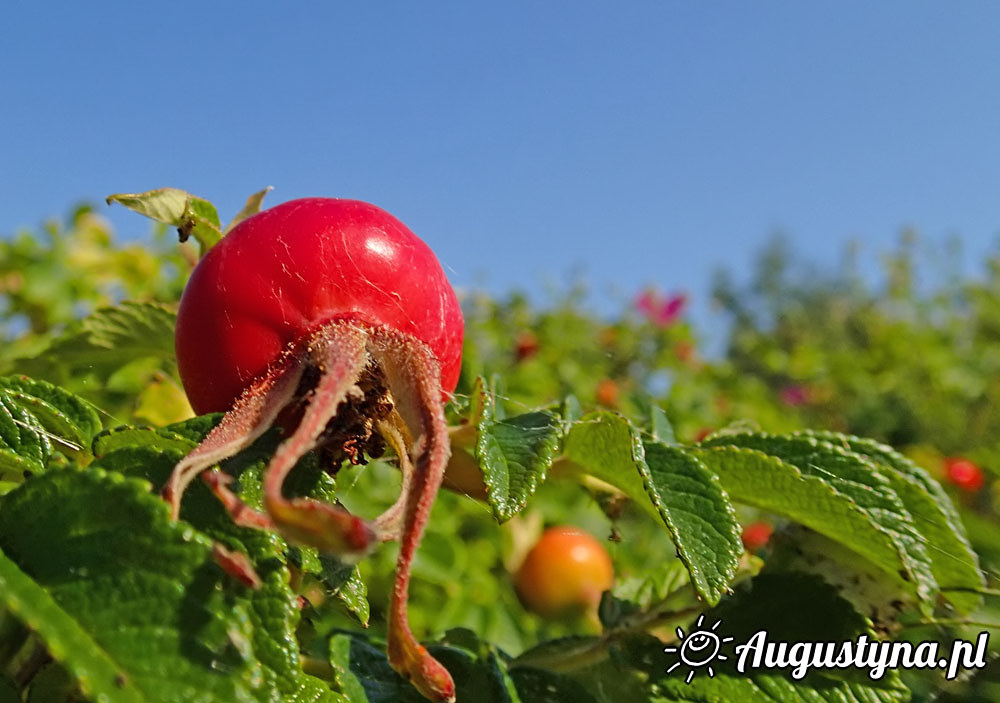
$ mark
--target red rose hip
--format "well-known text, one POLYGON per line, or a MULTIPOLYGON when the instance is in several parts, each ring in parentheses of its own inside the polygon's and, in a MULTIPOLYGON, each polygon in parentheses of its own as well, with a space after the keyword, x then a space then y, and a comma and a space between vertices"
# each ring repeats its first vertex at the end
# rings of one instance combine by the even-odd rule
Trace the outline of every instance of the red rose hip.
POLYGON ((453 391, 460 371, 463 321, 457 299, 431 249, 396 218, 376 206, 356 200, 309 198, 287 202, 243 220, 204 256, 190 278, 181 301, 176 332, 176 347, 180 372, 192 406, 198 414, 227 410, 248 384, 262 374, 288 346, 332 319, 353 319, 407 333, 428 345, 440 364, 443 390, 453 391))
POLYGON ((242 220, 200 260, 182 296, 176 331, 176 348, 182 381, 193 408, 200 413, 226 411, 221 423, 175 469, 163 492, 177 518, 181 494, 200 473, 240 525, 276 530, 288 539, 344 556, 363 555, 379 541, 399 538, 401 543, 389 617, 388 648, 391 665, 431 700, 454 701, 455 691, 451 676, 414 638, 407 623, 406 606, 411 563, 450 455, 443 401, 455 387, 460 372, 463 320, 456 297, 431 249, 396 218, 371 204, 352 200, 310 198, 287 202, 242 220), (356 464, 382 452, 387 444, 395 453, 404 477, 400 498, 384 513, 369 522, 330 504, 303 498, 285 498, 282 491, 285 478, 302 455, 320 447, 336 469, 344 459, 356 464), (249 508, 228 489, 229 477, 210 468, 248 446, 279 419, 287 435, 264 472, 264 513, 249 508))

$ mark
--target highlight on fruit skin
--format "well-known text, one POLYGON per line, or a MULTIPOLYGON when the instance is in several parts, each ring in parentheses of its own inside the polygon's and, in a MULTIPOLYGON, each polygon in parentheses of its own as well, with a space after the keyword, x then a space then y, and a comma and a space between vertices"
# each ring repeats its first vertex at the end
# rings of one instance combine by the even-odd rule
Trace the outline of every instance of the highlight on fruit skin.
MULTIPOLYGON (((455 685, 448 671, 417 642, 409 628, 406 606, 412 562, 451 453, 443 403, 458 381, 464 323, 457 299, 431 249, 392 215, 372 205, 352 200, 311 198, 287 202, 247 218, 231 229, 199 262, 182 297, 175 337, 183 385, 196 412, 226 411, 222 421, 176 467, 162 493, 177 519, 184 489, 200 474, 238 525, 276 531, 289 540, 349 559, 361 557, 383 541, 397 539, 401 542, 388 616, 388 655, 393 668, 432 701, 455 701, 455 685), (391 449, 402 472, 402 488, 398 500, 377 518, 367 520, 325 502, 283 495, 285 479, 301 457, 315 449, 333 473, 346 461, 356 465, 391 449), (276 423, 286 434, 263 474, 263 512, 244 504, 229 488, 232 479, 217 468, 218 463, 240 452, 276 423)), ((228 563, 245 583, 254 583, 253 565, 228 563)))
POLYGON ((525 608, 545 618, 559 618, 595 613, 603 592, 610 589, 614 580, 614 568, 610 557, 601 542, 583 530, 569 526, 555 526, 547 529, 529 552, 515 574, 514 583, 517 594, 525 608))

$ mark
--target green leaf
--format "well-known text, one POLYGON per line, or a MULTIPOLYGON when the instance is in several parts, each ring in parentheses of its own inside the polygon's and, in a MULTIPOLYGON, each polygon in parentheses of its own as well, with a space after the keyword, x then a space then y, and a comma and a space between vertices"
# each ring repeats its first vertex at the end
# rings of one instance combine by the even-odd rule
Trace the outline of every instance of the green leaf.
POLYGON ((736 571, 743 546, 740 537, 740 527, 732 504, 718 480, 699 459, 679 448, 648 441, 644 446, 645 462, 649 472, 645 477, 649 497, 670 530, 680 558, 688 568, 695 588, 710 604, 714 604, 727 589, 736 571))
MULTIPOLYGON (((97 468, 121 474, 133 478, 142 479, 151 483, 154 490, 158 491, 163 487, 173 468, 188 451, 175 447, 160 447, 153 445, 126 445, 97 457, 90 468, 97 468)), ((198 481, 193 485, 194 495, 198 495, 203 488, 198 481)), ((200 529, 204 532, 203 525, 196 525, 200 529)))
POLYGON ((906 582, 897 575, 890 575, 870 561, 858 558, 857 554, 844 545, 801 525, 791 524, 784 527, 773 536, 770 542, 771 551, 768 557, 765 570, 769 573, 813 574, 819 576, 831 586, 859 612, 864 614, 881 634, 896 632, 902 614, 915 604, 915 599, 909 594, 906 582))
MULTIPOLYGON (((300 615, 296 598, 289 586, 289 575, 284 565, 289 561, 287 544, 274 533, 237 526, 219 501, 200 481, 195 481, 187 492, 182 503, 181 518, 229 548, 247 554, 263 581, 262 587, 251 594, 248 613, 253 626, 252 644, 259 657, 265 688, 280 691, 283 700, 300 700, 292 697, 300 692, 303 700, 315 700, 305 695, 316 688, 301 671, 298 649, 291 647, 300 615)), ((109 438, 132 438, 136 443, 122 441, 95 462, 94 467, 106 468, 148 480, 157 488, 163 485, 176 464, 190 449, 198 438, 194 427, 202 425, 192 422, 174 428, 192 435, 190 440, 167 430, 147 430, 126 428, 103 436, 109 438)), ((240 455, 224 462, 221 468, 238 480, 234 486, 240 498, 253 507, 260 508, 260 477, 267 458, 271 455, 278 440, 277 433, 268 433, 240 455)), ((289 485, 307 487, 319 472, 315 460, 307 460, 292 475, 289 485)), ((363 587, 352 583, 351 604, 366 615, 363 587)), ((319 572, 319 563, 314 550, 309 552, 310 561, 319 572)))
MULTIPOLYGON (((897 549, 899 560, 913 584, 913 589, 925 614, 931 614, 939 588, 932 571, 927 548, 903 502, 893 489, 892 484, 875 463, 864 456, 812 436, 802 435, 768 435, 764 433, 724 434, 703 442, 702 447, 734 446, 762 451, 798 468, 804 475, 819 479, 853 502, 868 516, 873 526, 891 539, 897 549)), ((895 572, 894 562, 879 565, 895 572)))
MULTIPOLYGON (((182 523, 169 520, 167 504, 149 492, 149 484, 99 470, 97 464, 115 461, 136 474, 142 467, 127 467, 127 457, 145 466, 159 462, 158 472, 171 467, 180 453, 127 446, 109 454, 85 472, 69 471, 49 472, 31 480, 5 498, 0 510, 0 544, 100 645, 150 701, 333 701, 325 685, 302 673, 295 631, 300 616, 296 597, 289 587, 289 571, 276 560, 283 543, 271 534, 223 523, 225 528, 244 537, 240 545, 253 560, 263 585, 252 591, 221 571, 211 556, 212 542, 182 523)), ((200 486, 203 501, 228 520, 228 516, 204 487, 200 486)))
POLYGON ((839 682, 835 684, 824 684, 814 687, 802 685, 783 676, 762 674, 751 678, 721 673, 712 678, 696 676, 689 685, 682 680, 665 682, 652 687, 654 692, 648 700, 652 703, 713 703, 742 701, 768 703, 908 703, 911 699, 910 691, 900 682, 891 688, 876 688, 860 683, 839 682))
POLYGON ((100 458, 122 449, 145 448, 160 450, 176 450, 185 454, 197 447, 197 441, 167 429, 159 428, 120 426, 103 432, 94 439, 93 446, 93 453, 95 457, 100 458))
POLYGON ((942 596, 949 601, 959 614, 967 615, 981 605, 982 597, 976 592, 984 587, 983 575, 978 564, 978 558, 968 541, 963 523, 951 500, 940 485, 925 471, 909 459, 890 448, 873 440, 827 432, 808 432, 802 434, 812 436, 866 456, 877 463, 913 518, 916 528, 927 545, 933 573, 942 590, 942 596))
POLYGON ((601 637, 570 636, 543 642, 523 653, 510 664, 510 674, 522 699, 526 701, 544 700, 561 701, 587 700, 603 703, 640 703, 648 700, 648 692, 642 676, 635 666, 637 660, 630 658, 625 666, 608 658, 606 651, 609 647, 609 641, 601 637), (556 672, 567 672, 557 676, 556 672))
POLYGON ((322 566, 320 572, 321 580, 347 609, 350 613, 356 617, 362 626, 368 627, 370 616, 370 605, 367 598, 367 587, 361 576, 357 566, 345 563, 332 556, 324 554, 317 554, 322 566))
MULTIPOLYGON (((183 499, 181 517, 202 531, 230 547, 246 552, 257 562, 276 558, 318 578, 365 627, 369 624, 370 612, 366 587, 355 567, 310 548, 288 545, 275 534, 254 529, 237 527, 217 499, 199 482, 194 482, 183 499)), ((102 433, 95 441, 96 466, 147 479, 157 488, 162 487, 178 461, 193 448, 214 425, 219 415, 197 418, 162 429, 122 427, 102 433)), ((270 432, 238 456, 223 462, 222 469, 237 480, 233 487, 241 499, 253 508, 262 509, 261 476, 280 439, 277 432, 270 432)), ((294 493, 322 500, 332 500, 333 488, 328 474, 320 469, 314 457, 306 457, 291 475, 286 484, 294 493)))
POLYGON ((718 602, 736 571, 739 557, 743 551, 734 509, 718 480, 696 456, 679 448, 655 442, 643 443, 634 427, 625 419, 610 412, 602 411, 587 415, 573 425, 565 442, 564 455, 587 473, 620 489, 665 524, 691 577, 692 584, 701 597, 711 604, 718 602))
POLYGON ((272 700, 277 696, 290 703, 332 701, 334 697, 328 685, 303 673, 295 633, 295 627, 299 618, 298 602, 288 587, 288 571, 281 567, 267 572, 258 567, 264 583, 262 587, 253 593, 250 610, 250 618, 253 625, 253 649, 263 667, 266 695, 258 695, 258 700, 272 700))
POLYGON ((126 691, 136 691, 136 696, 122 700, 163 701, 252 701, 261 676, 250 645, 252 635, 244 588, 234 587, 210 559, 211 543, 168 517, 166 504, 148 492, 148 485, 98 470, 49 472, 34 478, 4 498, 0 515, 0 546, 23 572, 19 585, 36 589, 32 597, 38 604, 37 590, 48 594, 46 609, 28 623, 41 634, 52 654, 84 685, 100 686, 99 692, 110 697, 124 680, 126 691), (75 631, 94 641, 60 641, 61 633, 75 631), (108 663, 94 675, 92 657, 99 656, 108 663))
POLYGON ((0 703, 21 703, 21 699, 16 686, 13 681, 9 679, 6 675, 0 675, 0 703))
POLYGON ((583 411, 579 401, 574 395, 567 395, 563 400, 561 404, 561 415, 566 423, 570 424, 578 420, 583 415, 583 411))
POLYGON ((101 309, 70 327, 52 342, 44 353, 30 359, 20 359, 14 364, 19 370, 37 377, 53 378, 70 377, 75 374, 94 373, 105 376, 138 359, 153 357, 163 361, 172 367, 175 363, 174 338, 175 314, 157 304, 126 302, 116 307, 101 309))
MULTIPOLYGON (((447 668, 455 681, 458 700, 482 703, 519 703, 531 701, 590 701, 590 697, 575 698, 560 697, 556 698, 533 697, 533 693, 542 691, 529 681, 527 695, 515 688, 516 679, 514 673, 507 674, 504 655, 492 646, 481 641, 471 631, 459 629, 448 632, 442 643, 428 646, 430 653, 447 668)), ((351 703, 427 703, 412 686, 393 671, 382 648, 375 646, 362 637, 347 633, 337 633, 329 641, 330 662, 333 667, 337 686, 351 703)), ((555 691, 571 690, 580 694, 581 688, 563 677, 546 672, 545 678, 555 691)))
POLYGON ((564 444, 564 456, 586 472, 616 487, 656 518, 661 517, 646 494, 646 486, 642 475, 645 471, 644 448, 638 434, 625 418, 607 411, 599 411, 584 416, 572 425, 564 444))
POLYGON ((222 420, 223 413, 212 413, 195 417, 179 422, 168 425, 163 429, 186 438, 190 440, 196 444, 203 440, 214 427, 222 420))
POLYGON ((370 644, 360 637, 345 633, 334 635, 329 642, 329 655, 336 685, 350 703, 426 703, 425 699, 406 681, 397 675, 391 667, 383 650, 370 644))
POLYGON ((222 234, 226 234, 243 220, 252 215, 260 212, 263 199, 272 189, 271 185, 249 196, 244 206, 234 217, 224 229, 222 234))
MULTIPOLYGON (((759 450, 721 445, 710 448, 691 448, 718 477, 733 500, 777 514, 804 525, 844 545, 876 565, 890 576, 896 576, 906 565, 901 546, 877 523, 877 518, 862 508, 852 499, 837 491, 829 482, 814 476, 806 475, 797 467, 759 450)), ((906 587, 917 601, 916 587, 912 581, 906 581, 906 587)))
POLYGON ((86 462, 89 458, 89 445, 94 434, 100 430, 100 420, 96 410, 84 400, 47 382, 35 380, 25 376, 0 377, 0 477, 20 481, 25 472, 36 472, 44 470, 53 456, 53 449, 59 449, 64 454, 86 462))
POLYGON ((331 690, 328 684, 324 680, 303 674, 299 682, 297 690, 291 693, 286 693, 281 699, 282 703, 350 703, 342 695, 331 690))
POLYGON ((0 551, 0 593, 5 607, 40 637, 53 659, 64 663, 76 678, 85 694, 92 697, 101 696, 111 703, 141 703, 147 700, 142 691, 131 682, 128 668, 102 647, 72 614, 63 609, 47 590, 22 571, 16 563, 0 551))
POLYGON ((88 452, 92 438, 101 430, 102 425, 97 411, 93 405, 79 397, 49 383, 23 376, 0 377, 0 393, 4 393, 36 418, 54 442, 56 448, 72 456, 88 452))
POLYGON ((670 558, 656 564, 648 566, 642 573, 617 581, 611 591, 602 597, 598 614, 605 629, 627 626, 630 616, 637 612, 662 608, 663 603, 669 596, 676 602, 682 594, 687 602, 678 602, 672 609, 677 610, 696 605, 690 589, 690 574, 683 562, 677 558, 670 558))
POLYGON ((571 678, 552 671, 522 667, 511 669, 510 675, 521 701, 536 703, 596 703, 596 700, 584 686, 571 678))
POLYGON ((523 666, 531 668, 572 669, 579 668, 582 662, 592 662, 594 653, 603 651, 607 644, 603 638, 598 636, 572 635, 542 642, 524 651, 511 662, 511 668, 523 666))
POLYGON ((562 424, 555 415, 544 411, 529 412, 506 419, 492 389, 484 389, 481 379, 478 385, 480 403, 477 418, 477 441, 474 454, 483 470, 483 479, 487 489, 487 498, 498 522, 505 522, 522 510, 545 476, 557 453, 562 424))
POLYGON ((109 195, 106 199, 108 204, 117 203, 159 222, 177 227, 182 241, 193 236, 200 244, 202 255, 209 250, 222 236, 218 214, 214 206, 208 201, 181 190, 172 188, 162 188, 141 193, 129 194, 125 193, 109 195))
POLYGON ((11 479, 20 480, 26 472, 36 472, 44 469, 52 450, 48 435, 39 421, 5 392, 0 391, 0 477, 11 479))
POLYGON ((669 445, 677 444, 677 442, 673 426, 666 414, 659 406, 653 405, 650 411, 650 431, 653 440, 669 445))
POLYGON ((458 700, 474 700, 486 703, 519 703, 527 699, 519 698, 504 663, 509 658, 494 646, 482 640, 473 631, 463 628, 455 628, 447 632, 441 642, 428 647, 433 656, 445 666, 452 675, 456 684, 456 692, 458 700))
MULTIPOLYGON (((73 676, 61 665, 52 662, 44 667, 31 681, 27 703, 69 703, 79 699, 79 689, 73 676)), ((0 701, 4 700, 0 695, 0 701)))

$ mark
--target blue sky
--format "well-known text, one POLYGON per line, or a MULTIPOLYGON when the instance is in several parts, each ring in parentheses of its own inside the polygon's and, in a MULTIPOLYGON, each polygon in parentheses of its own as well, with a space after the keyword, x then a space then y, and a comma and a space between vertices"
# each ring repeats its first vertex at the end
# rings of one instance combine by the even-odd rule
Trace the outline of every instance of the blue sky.
MULTIPOLYGON (((689 292, 703 305, 712 273, 722 266, 747 276, 755 254, 776 230, 785 232, 797 250, 815 262, 835 262, 848 239, 860 240, 873 259, 911 225, 933 241, 957 233, 965 241, 969 266, 998 239, 1000 218, 1000 5, 985 2, 937 3, 914 1, 812 3, 776 2, 382 2, 364 3, 171 2, 149 11, 134 3, 9 3, 0 26, 4 129, 0 133, 0 234, 32 226, 84 199, 171 185, 212 199, 226 219, 250 192, 272 184, 271 204, 310 194, 369 199, 397 215, 435 248, 457 286, 535 292, 580 271, 591 283, 598 307, 629 297, 644 284, 689 292)), ((123 236, 144 237, 146 223, 123 210, 107 211, 123 236)))

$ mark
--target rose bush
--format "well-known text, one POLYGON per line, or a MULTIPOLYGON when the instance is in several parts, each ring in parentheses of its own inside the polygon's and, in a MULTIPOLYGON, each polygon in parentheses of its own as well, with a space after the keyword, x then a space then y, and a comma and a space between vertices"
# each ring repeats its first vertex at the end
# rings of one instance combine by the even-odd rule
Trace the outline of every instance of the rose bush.
MULTIPOLYGON (((855 700, 902 701, 934 695, 988 695, 988 675, 964 685, 944 682, 940 672, 891 672, 880 681, 823 670, 795 682, 784 672, 739 672, 719 661, 713 677, 670 674, 679 631, 718 621, 736 641, 760 628, 788 641, 838 641, 863 635, 915 639, 973 638, 990 614, 980 562, 996 563, 988 415, 968 414, 996 390, 989 360, 960 347, 944 352, 950 334, 968 323, 939 313, 911 322, 905 305, 933 305, 911 288, 843 300, 817 284, 817 289, 774 294, 760 319, 743 311, 754 296, 720 296, 736 319, 726 357, 706 355, 676 293, 670 300, 643 293, 613 318, 592 314, 581 290, 541 307, 516 294, 502 300, 475 293, 462 300, 467 323, 461 375, 445 413, 456 481, 438 496, 413 565, 408 624, 455 682, 458 700, 554 701, 855 700), (598 609, 599 634, 587 622, 545 619, 525 610, 517 598, 515 573, 546 526, 569 523, 603 539, 616 574, 598 609), (945 456, 968 456, 987 476, 975 493, 942 488, 945 456), (765 551, 748 554, 741 527, 759 522, 776 527, 765 551), (892 380, 884 397, 868 391, 884 373, 892 380), (816 298, 827 315, 797 312, 816 298), (918 399, 937 392, 933 407, 918 399)), ((191 483, 176 520, 159 494, 176 466, 220 424, 220 414, 194 416, 180 388, 173 344, 177 300, 193 266, 227 231, 209 202, 169 189, 118 199, 176 229, 190 242, 178 251, 159 234, 148 247, 118 247, 107 225, 87 211, 47 234, 0 242, 3 288, 0 411, 0 699, 57 701, 417 701, 423 696, 393 670, 386 655, 397 552, 390 542, 356 562, 275 531, 241 526, 202 482, 191 483), (87 251, 90 270, 66 261, 77 250, 87 251), (129 273, 136 260, 153 264, 142 277, 129 273)), ((401 491, 400 458, 360 455, 357 463, 307 451, 288 473, 282 495, 374 516, 394 505, 401 491)), ((281 423, 220 462, 234 499, 256 511, 265 503, 264 472, 286 437, 281 423)), ((973 346, 981 354, 998 329, 990 281, 962 284, 978 315, 973 346)), ((236 219, 260 209, 260 192, 236 219)))

